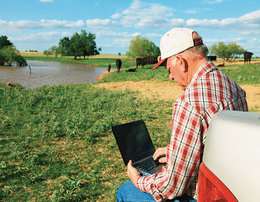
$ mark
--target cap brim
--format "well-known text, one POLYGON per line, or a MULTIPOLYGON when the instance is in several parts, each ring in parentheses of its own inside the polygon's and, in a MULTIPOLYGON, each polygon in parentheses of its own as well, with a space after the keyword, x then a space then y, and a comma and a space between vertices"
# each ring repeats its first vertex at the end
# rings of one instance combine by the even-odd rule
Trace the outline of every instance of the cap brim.
POLYGON ((151 69, 154 70, 155 69, 163 63, 167 58, 161 60, 151 69))

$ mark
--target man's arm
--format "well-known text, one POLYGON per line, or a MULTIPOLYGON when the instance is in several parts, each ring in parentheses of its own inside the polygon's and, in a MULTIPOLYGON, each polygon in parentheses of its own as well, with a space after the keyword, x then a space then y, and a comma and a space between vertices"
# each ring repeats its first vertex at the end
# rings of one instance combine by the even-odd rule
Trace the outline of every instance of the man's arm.
MULTIPOLYGON (((159 201, 163 199, 171 199, 175 197, 180 196, 184 193, 197 176, 199 167, 202 149, 201 132, 201 117, 198 111, 193 107, 185 102, 181 101, 174 104, 173 115, 172 133, 170 142, 167 148, 167 159, 166 166, 163 167, 161 171, 150 176, 143 176, 138 178, 137 185, 139 190, 150 193, 155 199, 159 201)), ((192 189, 194 191, 196 190, 192 189)))

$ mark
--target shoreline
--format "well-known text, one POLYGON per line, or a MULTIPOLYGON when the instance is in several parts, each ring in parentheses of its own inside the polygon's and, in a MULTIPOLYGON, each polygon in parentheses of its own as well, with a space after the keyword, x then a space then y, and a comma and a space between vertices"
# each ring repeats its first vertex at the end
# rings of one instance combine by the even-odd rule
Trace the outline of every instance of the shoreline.
POLYGON ((101 81, 103 77, 113 72, 116 72, 118 70, 111 70, 110 72, 106 71, 101 74, 101 75, 96 78, 97 81, 101 81))

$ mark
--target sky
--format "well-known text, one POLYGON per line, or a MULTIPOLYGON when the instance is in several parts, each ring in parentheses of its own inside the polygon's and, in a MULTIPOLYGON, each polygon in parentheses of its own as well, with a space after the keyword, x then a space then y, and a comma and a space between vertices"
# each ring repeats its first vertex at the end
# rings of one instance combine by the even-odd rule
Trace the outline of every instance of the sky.
POLYGON ((260 0, 163 0, 159 1, 155 0, 0 0, 0 35, 6 35, 19 51, 34 50, 41 52, 48 49, 52 46, 57 45, 62 38, 67 37, 71 37, 73 33, 85 30, 96 35, 96 40, 97 46, 102 48, 101 54, 125 54, 130 44, 130 40, 134 39, 138 35, 145 37, 152 41, 158 46, 160 45, 160 39, 164 33, 175 27, 184 27, 192 29, 196 31, 202 36, 204 43, 209 47, 213 44, 223 42, 227 44, 231 42, 235 42, 248 51, 253 52, 255 56, 260 56, 260 0))

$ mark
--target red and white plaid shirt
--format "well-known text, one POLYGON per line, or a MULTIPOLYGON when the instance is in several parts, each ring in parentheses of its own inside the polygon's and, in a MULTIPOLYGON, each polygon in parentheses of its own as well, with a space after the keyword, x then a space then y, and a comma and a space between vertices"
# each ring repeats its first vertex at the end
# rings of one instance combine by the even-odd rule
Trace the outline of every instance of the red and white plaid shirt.
POLYGON ((208 62, 199 68, 189 85, 184 92, 184 94, 174 103, 172 118, 172 132, 170 142, 167 149, 167 162, 165 167, 163 167, 161 171, 153 175, 149 176, 140 177, 137 183, 138 187, 141 191, 150 193, 158 202, 164 199, 172 199, 185 193, 196 198, 196 190, 199 166, 202 160, 203 149, 206 135, 212 116, 218 112, 225 110, 248 111, 245 91, 240 88, 234 81, 220 71, 210 62, 208 62))

